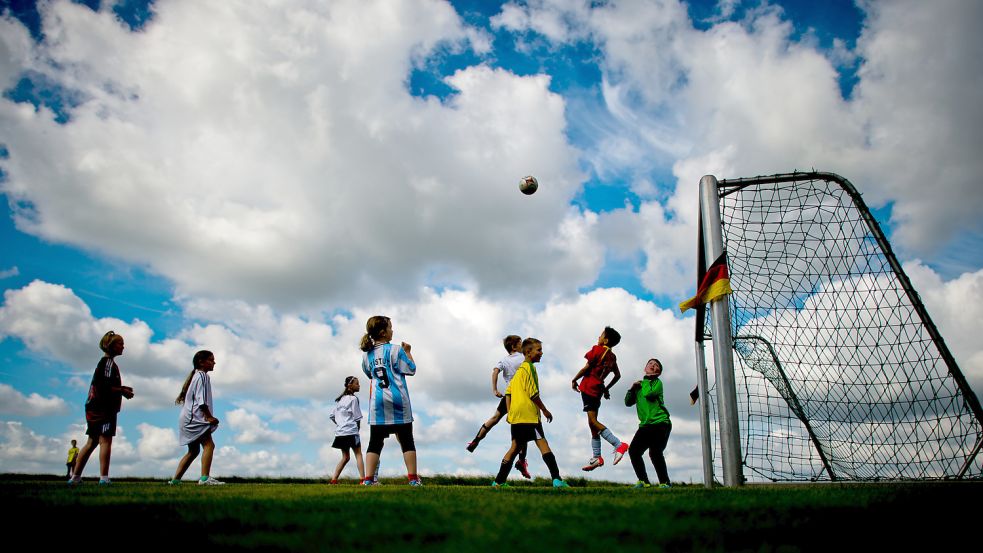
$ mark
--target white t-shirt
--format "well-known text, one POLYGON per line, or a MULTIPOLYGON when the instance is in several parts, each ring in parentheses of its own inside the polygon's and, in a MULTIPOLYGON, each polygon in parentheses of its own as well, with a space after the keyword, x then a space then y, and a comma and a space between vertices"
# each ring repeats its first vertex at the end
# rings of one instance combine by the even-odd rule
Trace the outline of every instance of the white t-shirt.
POLYGON ((202 406, 207 407, 209 413, 214 417, 214 409, 209 375, 204 371, 196 370, 189 385, 179 420, 180 435, 179 440, 180 445, 187 445, 197 440, 207 433, 212 432, 216 429, 217 425, 213 425, 205 421, 202 406))
POLYGON ((362 417, 358 398, 353 394, 343 396, 336 404, 335 408, 330 417, 337 426, 335 436, 345 436, 359 434, 358 422, 362 417))
POLYGON ((500 369, 506 388, 511 381, 519 367, 525 360, 524 354, 520 352, 515 352, 499 361, 496 366, 499 370, 500 369))

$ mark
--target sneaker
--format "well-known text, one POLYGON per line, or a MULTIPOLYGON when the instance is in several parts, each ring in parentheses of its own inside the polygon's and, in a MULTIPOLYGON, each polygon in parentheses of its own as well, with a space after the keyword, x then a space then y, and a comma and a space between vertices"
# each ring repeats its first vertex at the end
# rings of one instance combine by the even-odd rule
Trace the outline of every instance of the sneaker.
POLYGON ((554 488, 569 488, 569 486, 566 482, 561 479, 554 479, 552 483, 554 488))
POLYGON ((507 482, 503 483, 500 484, 495 481, 493 481, 491 485, 492 487, 501 488, 507 488, 511 487, 507 482))
POLYGON ((225 485, 225 483, 209 476, 203 479, 199 479, 198 485, 225 485))
POLYGON ((103 486, 107 486, 111 485, 111 480, 107 478, 108 479, 104 479, 100 478, 99 482, 98 480, 98 485, 103 486))
POLYGON ((168 485, 177 485, 181 484, 181 480, 173 479, 166 481, 167 486, 168 485))
POLYGON ((422 481, 421 479, 417 478, 418 479, 409 480, 409 485, 412 486, 416 487, 423 486, 422 481))
POLYGON ((629 448, 629 443, 622 442, 615 450, 613 465, 617 465, 621 461, 625 453, 629 448))
POLYGON ((66 483, 70 486, 74 486, 79 485, 83 482, 81 477, 71 477, 66 483))
POLYGON ((335 485, 339 484, 339 481, 335 479, 333 479, 328 482, 329 485, 335 485))
POLYGON ((466 450, 469 452, 474 452, 477 447, 479 443, 479 442, 475 441, 471 441, 466 444, 466 450))
POLYGON ((364 486, 376 486, 380 485, 378 481, 369 479, 367 479, 362 481, 361 485, 364 486))
POLYGON ((520 473, 523 477, 527 479, 531 479, 531 475, 528 470, 528 461, 524 459, 520 459, 515 463, 515 467, 520 473))
POLYGON ((659 484, 658 488, 663 489, 669 489, 672 487, 671 484, 665 483, 661 483, 663 484, 659 484))
POLYGON ((597 457, 593 457, 589 460, 588 464, 581 468, 584 471, 592 471, 604 465, 604 461, 602 457, 598 456, 597 457))
POLYGON ((652 486, 653 485, 647 482, 639 481, 634 485, 631 487, 634 489, 640 489, 651 488, 652 486))

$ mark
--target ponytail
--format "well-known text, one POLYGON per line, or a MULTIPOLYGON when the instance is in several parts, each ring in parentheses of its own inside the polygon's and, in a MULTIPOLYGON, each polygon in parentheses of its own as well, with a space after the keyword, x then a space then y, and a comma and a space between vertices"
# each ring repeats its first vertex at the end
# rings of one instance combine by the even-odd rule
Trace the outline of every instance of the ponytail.
POLYGON ((346 395, 353 395, 352 384, 358 379, 354 376, 348 376, 345 380, 345 387, 343 391, 335 400, 336 402, 343 398, 346 395))
POLYGON ((390 318, 383 316, 374 316, 369 318, 366 324, 366 332, 361 339, 359 347, 361 351, 366 352, 371 351, 375 344, 375 341, 379 339, 389 326, 390 322, 390 318))
POLYGON ((199 350, 193 357, 193 368, 182 385, 181 391, 175 400, 175 405, 180 405, 184 403, 187 392, 195 372, 199 367, 200 364, 207 359, 214 356, 212 352, 207 350, 199 350))

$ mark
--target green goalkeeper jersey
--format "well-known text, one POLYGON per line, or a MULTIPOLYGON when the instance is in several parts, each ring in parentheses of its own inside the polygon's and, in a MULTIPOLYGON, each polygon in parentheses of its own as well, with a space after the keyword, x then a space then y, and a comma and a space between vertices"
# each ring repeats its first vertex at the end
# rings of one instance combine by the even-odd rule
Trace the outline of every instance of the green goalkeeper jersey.
POLYGON ((635 405, 639 421, 639 426, 647 426, 670 422, 670 418, 664 402, 663 385, 660 379, 645 377, 638 386, 632 386, 628 391, 625 398, 625 406, 635 405))

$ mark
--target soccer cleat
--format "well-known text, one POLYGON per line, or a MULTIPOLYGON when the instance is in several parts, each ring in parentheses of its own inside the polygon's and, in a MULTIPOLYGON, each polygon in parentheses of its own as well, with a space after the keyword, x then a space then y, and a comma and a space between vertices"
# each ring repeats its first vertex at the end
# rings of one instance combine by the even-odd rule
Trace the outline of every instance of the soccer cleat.
POLYGON ((624 453, 628 451, 629 447, 629 443, 622 442, 615 450, 614 459, 613 464, 616 465, 623 459, 624 453))
POLYGON ((106 486, 111 485, 111 480, 108 478, 100 478, 98 485, 101 485, 106 486))
POLYGON ((166 481, 167 486, 168 485, 179 485, 181 482, 181 480, 173 479, 166 481))
POLYGON ((604 461, 602 457, 598 456, 590 458, 588 464, 581 468, 584 471, 592 471, 604 465, 604 461))
POLYGON ((507 488, 511 487, 507 482, 499 484, 498 482, 494 481, 493 481, 491 485, 492 487, 499 488, 507 488))
POLYGON ((633 489, 640 489, 651 488, 652 486, 649 482, 638 481, 635 485, 632 486, 633 489))
POLYGON ((335 479, 333 479, 328 482, 329 485, 335 485, 339 484, 339 481, 335 479))
POLYGON ((367 479, 362 481, 361 485, 364 486, 376 486, 380 485, 378 481, 370 479, 367 479))
POLYGON ((203 479, 199 479, 198 485, 225 485, 225 482, 220 481, 209 476, 203 479))
POLYGON ((515 467, 520 473, 523 477, 527 479, 531 479, 531 475, 528 470, 528 461, 524 459, 520 459, 515 463, 515 467))
POLYGON ((669 489, 672 487, 671 484, 666 483, 663 483, 659 484, 658 488, 663 489, 669 489))
POLYGON ((68 480, 67 484, 70 486, 74 486, 79 485, 83 482, 82 481, 81 477, 73 477, 68 480))
POLYGON ((409 480, 409 485, 412 486, 416 487, 423 486, 422 481, 421 479, 417 478, 418 479, 409 480))
POLYGON ((569 486, 566 482, 561 479, 554 479, 552 483, 554 488, 569 488, 569 486))
POLYGON ((474 452, 477 447, 479 442, 475 441, 470 441, 466 446, 466 450, 469 452, 474 452))

